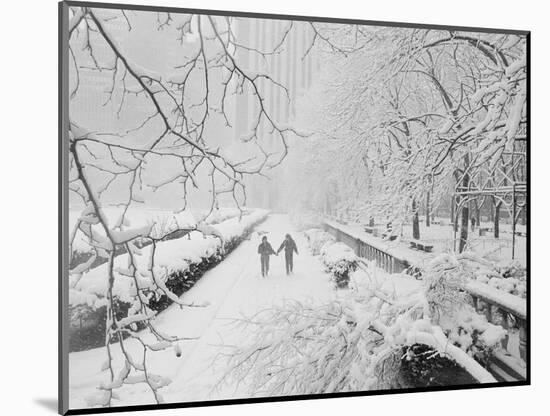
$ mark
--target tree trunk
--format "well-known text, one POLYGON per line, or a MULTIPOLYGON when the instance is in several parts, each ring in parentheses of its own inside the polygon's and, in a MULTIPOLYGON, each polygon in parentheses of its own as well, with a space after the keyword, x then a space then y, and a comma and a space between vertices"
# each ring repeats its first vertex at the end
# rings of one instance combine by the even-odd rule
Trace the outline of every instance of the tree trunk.
POLYGON ((416 206, 416 202, 414 199, 412 202, 413 217, 412 221, 413 233, 413 239, 417 239, 416 240, 420 239, 420 233, 419 220, 418 211, 416 206))
POLYGON ((426 198, 426 227, 430 227, 430 192, 428 192, 426 198))
POLYGON ((453 229, 454 231, 458 231, 458 220, 457 222, 458 217, 455 214, 455 205, 456 197, 454 196, 452 197, 451 198, 451 222, 453 225, 453 229))
POLYGON ((480 206, 477 199, 475 199, 474 202, 474 206, 476 222, 476 224, 479 228, 481 221, 481 211, 480 206))
POLYGON ((498 239, 499 237, 499 229, 500 213, 500 209, 502 204, 503 203, 499 201, 495 206, 494 217, 494 238, 498 239))
MULTIPOLYGON (((461 214, 462 214, 460 234, 459 253, 462 253, 466 247, 468 237, 469 215, 469 204, 464 204, 461 214)), ((469 186, 469 174, 467 173, 469 168, 469 156, 467 153, 464 157, 464 173, 462 181, 462 190, 467 190, 469 186)))
POLYGON ((459 252, 462 253, 466 247, 468 236, 469 214, 469 209, 467 204, 465 204, 462 209, 462 215, 461 222, 460 235, 459 252))
POLYGON ((494 222, 494 207, 496 204, 496 202, 494 196, 491 196, 491 203, 489 206, 489 220, 490 222, 494 222))

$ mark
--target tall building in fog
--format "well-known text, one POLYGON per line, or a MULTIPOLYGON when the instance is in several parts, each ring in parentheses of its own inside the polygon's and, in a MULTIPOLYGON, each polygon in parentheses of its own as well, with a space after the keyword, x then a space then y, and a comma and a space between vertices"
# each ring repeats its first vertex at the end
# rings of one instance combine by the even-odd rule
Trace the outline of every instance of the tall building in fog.
MULTIPOLYGON (((269 81, 261 81, 261 91, 265 100, 264 105, 271 116, 281 125, 289 125, 296 115, 297 99, 310 88, 319 66, 319 62, 315 53, 315 48, 310 48, 314 35, 313 30, 308 22, 239 18, 236 27, 237 41, 248 48, 239 48, 236 52, 239 63, 254 73, 266 73, 274 80, 288 89, 288 97, 282 88, 269 81), (256 52, 263 51, 265 55, 256 52)), ((237 140, 250 134, 252 125, 257 118, 258 110, 257 98, 253 94, 249 87, 245 86, 243 93, 237 97, 234 125, 234 133, 237 140)), ((274 183, 261 178, 256 178, 249 184, 251 199, 249 204, 278 210, 279 191, 274 183)), ((258 137, 267 152, 277 152, 279 139, 273 135, 271 127, 264 120, 260 125, 258 137)))

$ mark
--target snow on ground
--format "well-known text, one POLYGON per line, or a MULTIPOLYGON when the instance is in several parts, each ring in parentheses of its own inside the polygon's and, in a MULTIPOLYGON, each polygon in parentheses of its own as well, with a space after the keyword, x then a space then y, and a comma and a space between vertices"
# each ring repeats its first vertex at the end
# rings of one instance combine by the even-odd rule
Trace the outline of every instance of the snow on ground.
MULTIPOLYGON (((330 220, 325 221, 331 224, 347 233, 368 243, 373 246, 391 254, 395 257, 406 260, 411 264, 422 267, 428 264, 437 254, 454 251, 453 241, 455 237, 452 226, 448 224, 433 224, 429 227, 421 226, 421 241, 433 246, 433 253, 428 253, 410 248, 408 243, 412 238, 412 228, 410 224, 403 227, 403 236, 393 241, 384 240, 380 237, 376 237, 364 231, 363 225, 351 222, 346 225, 330 220)), ((508 265, 512 260, 512 235, 503 224, 504 229, 499 239, 494 239, 489 231, 485 236, 480 236, 477 226, 474 232, 470 232, 468 239, 468 249, 481 256, 487 256, 492 261, 500 265, 508 265)), ((515 260, 524 266, 526 265, 526 237, 516 236, 515 260)), ((379 232, 384 227, 378 226, 379 232)), ((456 238, 460 238, 458 232, 456 238)))
MULTIPOLYGON (((510 225, 503 223, 501 226, 500 238, 494 239, 492 231, 487 231, 484 236, 479 236, 479 228, 477 225, 474 231, 469 230, 468 243, 468 249, 480 255, 487 255, 492 260, 502 265, 507 264, 511 261, 512 255, 512 234, 510 225)), ((440 222, 440 224, 432 224, 428 228, 421 222, 421 241, 434 245, 434 252, 449 252, 454 250, 454 240, 457 239, 457 247, 460 233, 454 234, 453 226, 442 220, 435 220, 440 222)), ((525 266, 526 264, 526 237, 516 235, 515 250, 515 259, 525 266)), ((406 240, 412 240, 412 224, 406 224, 403 228, 403 238, 406 240)), ((481 227, 492 230, 493 224, 481 222, 481 227)), ((525 232, 526 227, 519 224, 516 227, 518 231, 525 232)))
MULTIPOLYGON (((235 383, 219 383, 230 369, 226 355, 236 347, 246 347, 254 338, 254 326, 238 325, 245 319, 252 319, 257 313, 291 300, 308 301, 318 305, 349 296, 349 290, 335 290, 329 275, 325 271, 319 256, 313 256, 308 248, 305 236, 295 230, 285 215, 272 215, 255 229, 250 240, 246 240, 221 263, 209 271, 187 292, 181 297, 184 302, 208 305, 200 308, 181 308, 174 304, 157 316, 155 326, 164 333, 193 339, 179 342, 180 356, 176 356, 176 348, 147 353, 148 372, 172 379, 172 383, 160 390, 164 402, 190 402, 250 397, 249 386, 246 379, 235 387, 235 383), (293 275, 287 277, 284 270, 284 256, 272 256, 269 277, 262 278, 257 250, 261 237, 265 235, 276 250, 287 233, 291 233, 296 242, 300 254, 295 257, 293 275)), ((96 387, 108 379, 108 372, 100 370, 106 358, 105 347, 71 353, 69 357, 69 392, 71 409, 90 407, 89 399, 101 393, 96 387)), ((350 290, 357 290, 358 285, 372 285, 385 293, 393 293, 399 297, 413 296, 420 288, 421 282, 404 275, 389 275, 369 261, 361 261, 370 272, 361 272, 362 268, 352 275, 350 290), (368 283, 365 279, 377 281, 368 283)), ((154 403, 153 395, 145 384, 125 385, 116 391, 118 397, 113 400, 112 406, 148 404, 154 403)), ((125 347, 133 356, 140 357, 141 347, 133 340, 126 340, 125 347)), ((112 347, 115 369, 122 367, 123 361, 118 344, 112 347)), ((152 341, 152 336, 144 330, 141 335, 148 341, 152 341)), ((465 356, 463 352, 453 347, 457 354, 465 356)), ((449 348, 445 340, 445 351, 449 348)), ((423 335, 420 330, 415 336, 423 335)))
MULTIPOLYGON (((273 305, 291 299, 327 302, 339 294, 334 289, 318 258, 312 256, 306 248, 307 243, 303 235, 295 232, 286 216, 273 215, 259 227, 250 240, 244 242, 219 265, 205 274, 182 298, 185 302, 210 303, 206 308, 180 308, 174 304, 157 317, 157 327, 167 334, 197 338, 181 342, 182 355, 178 359, 172 349, 147 354, 151 372, 172 378, 173 383, 161 391, 166 402, 183 402, 246 397, 245 391, 234 391, 230 386, 216 387, 217 382, 226 370, 225 361, 221 355, 227 351, 227 345, 243 345, 249 336, 244 329, 237 329, 235 322, 245 316, 249 316, 273 305), (276 250, 288 231, 296 241, 300 254, 294 259, 294 274, 286 277, 284 269, 284 256, 272 257, 269 276, 263 280, 260 274, 260 263, 257 250, 261 235, 266 235, 276 250)), ((69 358, 70 408, 74 409, 88 407, 86 397, 98 393, 97 386, 108 376, 100 369, 106 357, 105 347, 91 350, 71 353, 69 358)), ((154 402, 152 395, 145 385, 138 384, 123 387, 117 391, 121 400, 114 400, 113 405, 126 405, 149 404, 154 402)), ((117 367, 122 365, 121 354, 117 345, 113 349, 117 367)), ((129 350, 137 354, 140 349, 137 344, 127 340, 129 350)))

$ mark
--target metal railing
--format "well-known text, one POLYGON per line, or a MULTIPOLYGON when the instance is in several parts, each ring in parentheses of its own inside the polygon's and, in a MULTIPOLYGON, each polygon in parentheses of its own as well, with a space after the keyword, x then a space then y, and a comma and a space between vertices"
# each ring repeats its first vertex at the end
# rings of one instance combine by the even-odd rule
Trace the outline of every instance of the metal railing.
POLYGON ((348 234, 342 230, 324 222, 324 229, 333 236, 336 240, 345 244, 352 248, 358 256, 366 259, 370 261, 374 261, 378 267, 389 273, 399 273, 408 269, 409 269, 410 265, 406 260, 398 258, 393 255, 362 240, 348 234))
POLYGON ((477 312, 484 314, 488 322, 502 326, 508 333, 501 342, 501 349, 510 356, 521 359, 520 367, 524 367, 527 357, 527 317, 526 300, 519 297, 496 289, 486 284, 477 282, 472 282, 466 286, 466 290, 472 298, 473 305, 477 312))

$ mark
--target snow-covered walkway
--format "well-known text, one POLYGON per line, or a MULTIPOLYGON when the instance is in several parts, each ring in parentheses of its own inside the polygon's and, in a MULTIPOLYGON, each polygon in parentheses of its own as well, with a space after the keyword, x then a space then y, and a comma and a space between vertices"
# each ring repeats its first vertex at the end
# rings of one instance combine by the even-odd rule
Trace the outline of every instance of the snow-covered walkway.
MULTIPOLYGON (((245 345, 250 334, 235 325, 237 319, 251 315, 286 299, 314 299, 318 301, 328 301, 336 295, 319 260, 310 254, 304 236, 294 230, 287 217, 283 215, 272 215, 255 230, 265 232, 274 249, 278 248, 286 233, 290 233, 296 241, 300 253, 294 260, 294 275, 286 276, 284 269, 284 255, 271 257, 270 274, 266 279, 261 277, 257 247, 262 237, 255 231, 250 240, 244 242, 219 265, 205 274, 194 287, 181 297, 188 302, 209 302, 209 307, 180 309, 175 304, 159 315, 156 326, 168 334, 197 339, 181 343, 182 355, 178 358, 172 349, 148 354, 148 371, 174 380, 171 384, 160 391, 166 402, 187 402, 245 397, 246 393, 225 385, 221 388, 213 388, 228 367, 223 355, 229 345, 245 345)), ((86 397, 93 395, 101 381, 106 381, 107 373, 100 370, 106 358, 105 347, 70 354, 70 407, 74 409, 87 407, 86 397)), ((123 386, 117 392, 121 400, 114 400, 113 405, 133 405, 154 403, 152 394, 145 384, 123 386)), ((117 365, 123 364, 118 346, 114 348, 117 365)), ((139 346, 135 343, 128 348, 138 357, 139 346)))

